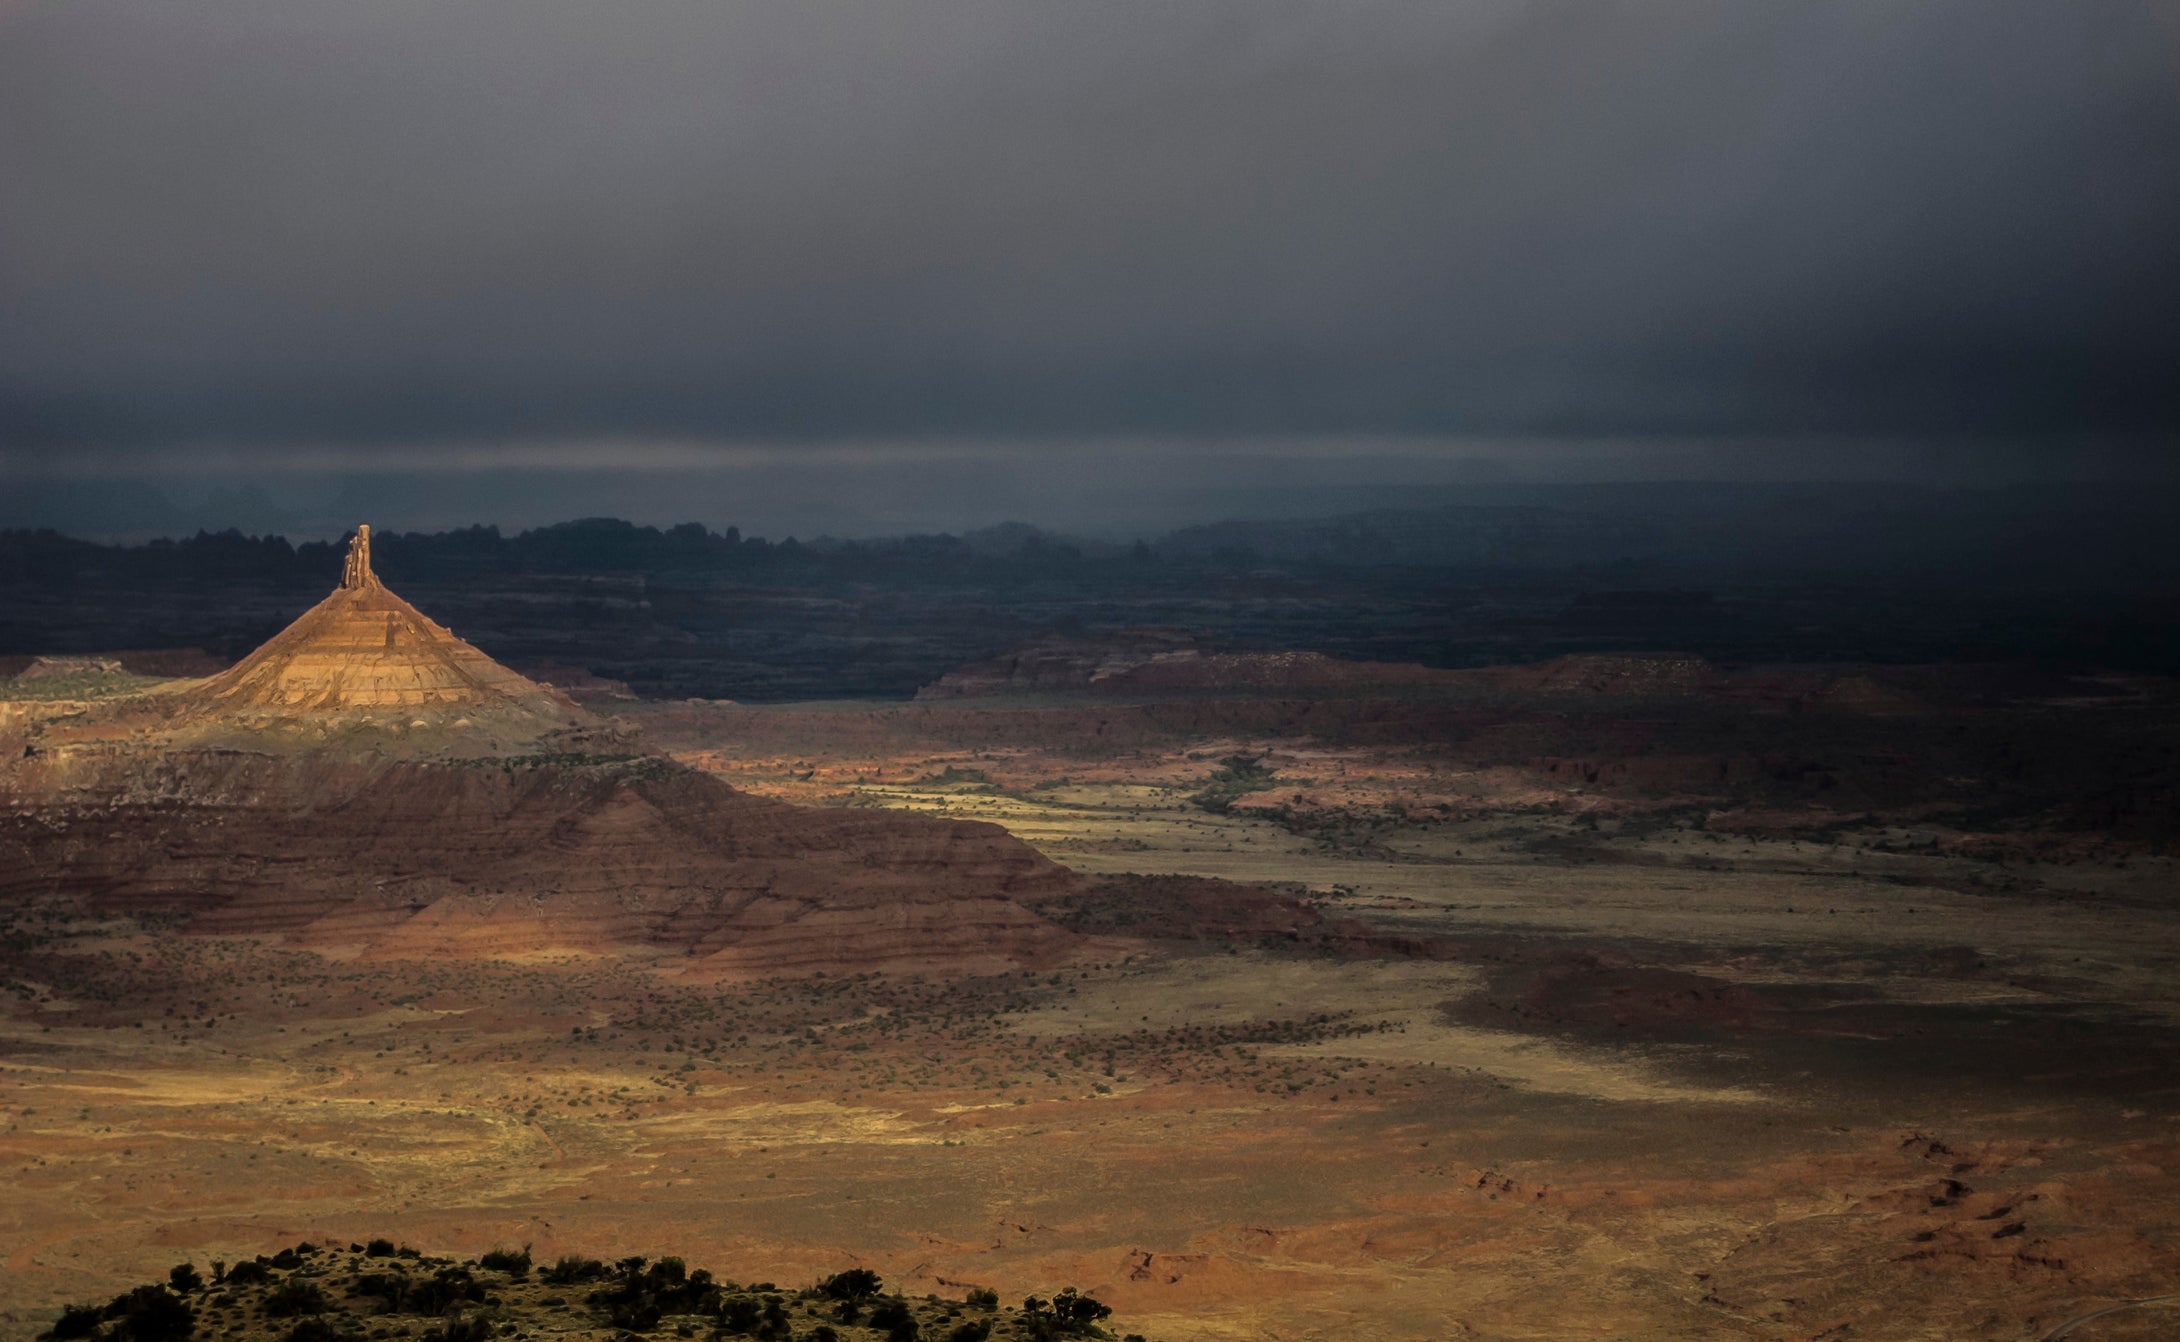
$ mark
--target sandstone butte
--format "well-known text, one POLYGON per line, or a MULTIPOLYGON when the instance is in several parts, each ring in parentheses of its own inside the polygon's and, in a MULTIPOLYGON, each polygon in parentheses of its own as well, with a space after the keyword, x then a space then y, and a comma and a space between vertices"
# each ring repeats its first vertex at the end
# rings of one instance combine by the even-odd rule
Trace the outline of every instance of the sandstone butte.
POLYGON ((650 752, 560 694, 500 665, 389 591, 371 569, 368 528, 358 529, 339 588, 251 655, 216 676, 157 684, 141 694, 87 703, 16 703, 0 722, 0 899, 67 898, 90 912, 177 914, 186 933, 270 937, 330 954, 380 958, 522 958, 604 954, 646 956, 694 977, 735 978, 876 969, 992 970, 1059 963, 1084 943, 1018 903, 1072 889, 1077 878, 996 826, 869 810, 804 808, 758 798, 650 752))

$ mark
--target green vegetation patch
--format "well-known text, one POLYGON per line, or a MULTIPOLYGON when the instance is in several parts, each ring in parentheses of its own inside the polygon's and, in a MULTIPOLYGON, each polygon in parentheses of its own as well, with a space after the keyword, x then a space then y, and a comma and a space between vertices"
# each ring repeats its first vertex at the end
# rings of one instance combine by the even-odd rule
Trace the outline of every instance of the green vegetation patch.
POLYGON ((1226 814, 1240 797, 1275 786, 1280 781, 1276 772, 1263 762, 1264 757, 1236 753, 1226 757, 1206 781, 1204 786, 1189 798, 1200 809, 1215 814, 1226 814))
POLYGON ((992 782, 986 772, 978 768, 949 765, 942 771, 928 773, 914 780, 913 787, 945 787, 959 792, 981 794, 999 794, 1004 790, 992 782))

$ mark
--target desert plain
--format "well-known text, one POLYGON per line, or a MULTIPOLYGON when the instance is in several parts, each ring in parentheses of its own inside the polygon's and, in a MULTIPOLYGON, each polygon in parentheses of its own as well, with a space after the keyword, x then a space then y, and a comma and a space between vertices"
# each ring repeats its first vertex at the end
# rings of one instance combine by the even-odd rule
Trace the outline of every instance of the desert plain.
MULTIPOLYGON (((642 701, 586 681, 571 691, 648 749, 748 793, 813 808, 908 812, 998 825, 1082 878, 1023 900, 1070 939, 1017 968, 962 960, 938 972, 816 952, 783 976, 679 953, 507 947, 450 961, 191 930, 187 914, 97 915, 62 891, 19 893, 6 911, 0 1071, 0 1307, 14 1336, 174 1265, 386 1236, 433 1253, 674 1254, 734 1278, 800 1284, 859 1265, 916 1294, 1091 1292, 1120 1327, 1155 1338, 2039 1338, 2108 1305, 2168 1293, 2180 1264, 2180 914, 2159 818, 2174 745, 2171 686, 2146 678, 1992 684, 1965 670, 1723 672, 1688 659, 1596 658, 1503 674, 1260 666, 1258 684, 1009 687, 971 669, 914 701, 763 705, 642 701)), ((139 677, 18 683, 9 708, 33 716, 143 686, 139 677)), ((2167 1336, 2177 1316, 2152 1304, 2071 1323, 2083 1341, 2167 1336)))
POLYGON ((0 0, 0 1342, 2173 1342, 2180 1319, 2180 0, 1153 0, 647 0, 0 0))

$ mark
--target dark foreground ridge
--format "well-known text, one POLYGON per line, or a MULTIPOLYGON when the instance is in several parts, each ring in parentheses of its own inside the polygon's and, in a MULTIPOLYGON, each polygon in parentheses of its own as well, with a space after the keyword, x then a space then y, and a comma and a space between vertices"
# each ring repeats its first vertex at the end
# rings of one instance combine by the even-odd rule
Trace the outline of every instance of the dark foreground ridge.
MULTIPOLYGON (((97 1339, 103 1342, 178 1342, 197 1337, 273 1342, 362 1342, 366 1339, 414 1338, 419 1342, 480 1342, 530 1339, 751 1338, 766 1342, 1040 1342, 1116 1339, 1107 1306, 1070 1288, 1005 1308, 992 1290, 971 1290, 962 1301, 884 1293, 881 1277, 867 1269, 849 1268, 798 1290, 721 1280, 674 1257, 600 1260, 567 1255, 548 1265, 534 1264, 529 1250, 495 1250, 471 1261, 432 1257, 382 1239, 343 1248, 306 1244, 234 1264, 212 1263, 209 1278, 192 1263, 175 1266, 167 1283, 139 1286, 104 1305, 70 1306, 41 1340, 97 1339)), ((1121 1342, 1144 1342, 1131 1332, 1121 1342)))

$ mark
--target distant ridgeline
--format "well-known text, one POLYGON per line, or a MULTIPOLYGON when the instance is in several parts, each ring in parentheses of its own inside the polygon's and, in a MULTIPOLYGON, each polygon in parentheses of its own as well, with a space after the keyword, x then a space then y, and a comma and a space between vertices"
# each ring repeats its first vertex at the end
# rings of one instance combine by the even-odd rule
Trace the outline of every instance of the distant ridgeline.
MULTIPOLYGON (((797 578, 1019 571, 1023 563, 1061 565, 1148 558, 1146 549, 1055 538, 1028 527, 1002 527, 963 536, 941 535, 867 541, 744 538, 735 526, 718 533, 694 522, 663 529, 594 517, 504 535, 493 525, 433 533, 376 532, 372 562, 393 582, 532 572, 576 573, 727 574, 797 578)), ((328 570, 337 570, 345 543, 248 536, 233 530, 133 545, 107 545, 44 531, 0 530, 0 583, 66 582, 85 577, 108 582, 175 584, 246 580, 318 584, 328 570)))
MULTIPOLYGON (((757 1339, 761 1342, 1110 1342, 1109 1307, 1071 1288, 1005 1308, 991 1290, 970 1290, 964 1300, 886 1293, 878 1273, 853 1267, 799 1289, 721 1280, 674 1257, 628 1257, 610 1263, 572 1255, 538 1266, 528 1250, 496 1250, 471 1261, 431 1257, 383 1239, 343 1247, 306 1244, 233 1264, 176 1265, 165 1283, 139 1286, 102 1305, 69 1306, 43 1338, 59 1342, 181 1342, 193 1338, 237 1339, 241 1342, 357 1342, 394 1335, 426 1342, 484 1342, 500 1338, 654 1334, 757 1339)), ((1145 1342, 1132 1332, 1119 1342, 1145 1342)))
MULTIPOLYGON (((548 662, 579 667, 653 698, 800 699, 905 698, 959 666, 998 656, 1047 631, 1088 639, 1142 625, 1186 628, 1210 651, 1309 651, 1355 660, 1463 668, 1597 652, 1682 652, 1721 663, 2027 661, 2180 674, 2180 502, 2055 493, 2052 498, 1843 487, 1567 493, 1554 502, 1384 510, 1339 517, 1216 522, 1122 545, 1051 534, 1017 523, 954 535, 769 541, 691 523, 661 529, 595 517, 503 535, 496 527, 374 536, 377 571, 489 654, 520 669, 548 662)), ((338 545, 223 532, 123 547, 39 531, 0 531, 0 658, 195 647, 232 661, 294 618, 341 563, 338 545)))
MULTIPOLYGON (((2180 519, 2180 496, 2168 490, 2090 484, 1944 490, 1890 484, 1657 483, 1547 487, 1478 492, 1468 501, 1310 517, 1241 518, 1184 527, 1125 545, 1057 535, 1017 521, 967 532, 867 540, 765 540, 692 522, 663 529, 592 517, 505 535, 495 526, 376 537, 378 569, 395 582, 508 572, 820 574, 869 577, 1050 572, 1147 561, 1198 571, 1275 565, 1337 570, 1411 568, 1544 572, 1609 565, 1672 572, 1706 585, 1745 576, 2059 580, 2079 586, 2180 579, 2180 551, 2165 543, 2180 519)), ((0 583, 84 573, 134 581, 320 576, 339 553, 336 543, 247 536, 232 530, 133 546, 105 546, 43 531, 0 529, 0 583)))

